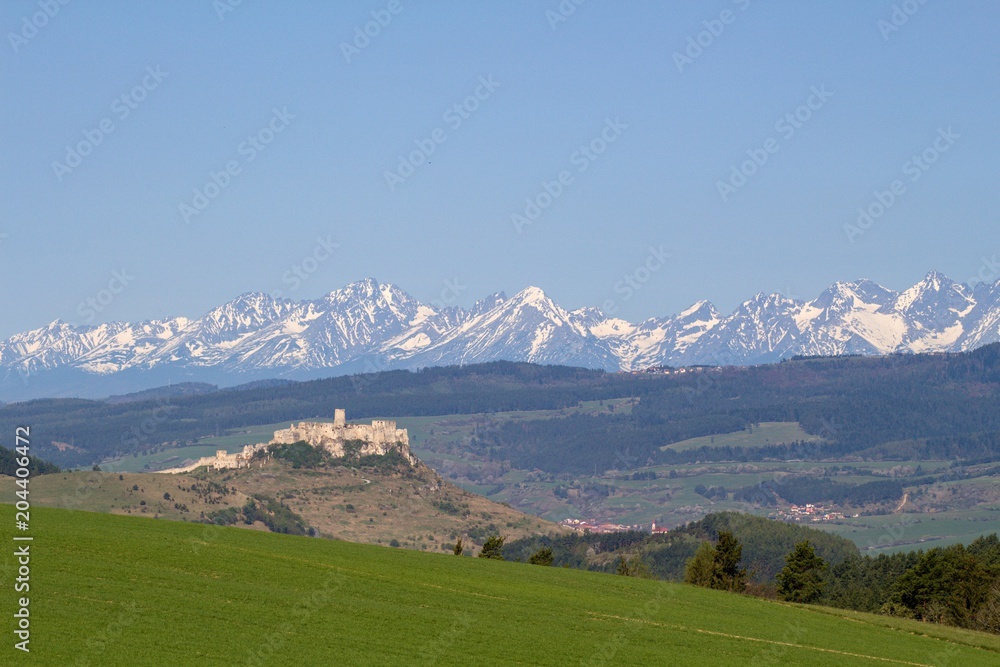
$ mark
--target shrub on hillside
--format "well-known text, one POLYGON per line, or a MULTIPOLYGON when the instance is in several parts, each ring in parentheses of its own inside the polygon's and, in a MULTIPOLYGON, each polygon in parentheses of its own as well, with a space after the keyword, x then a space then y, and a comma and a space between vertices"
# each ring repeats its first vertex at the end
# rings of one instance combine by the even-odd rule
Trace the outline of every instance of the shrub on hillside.
POLYGON ((552 566, 554 559, 552 549, 548 547, 542 547, 529 558, 528 563, 530 564, 546 566, 552 566))

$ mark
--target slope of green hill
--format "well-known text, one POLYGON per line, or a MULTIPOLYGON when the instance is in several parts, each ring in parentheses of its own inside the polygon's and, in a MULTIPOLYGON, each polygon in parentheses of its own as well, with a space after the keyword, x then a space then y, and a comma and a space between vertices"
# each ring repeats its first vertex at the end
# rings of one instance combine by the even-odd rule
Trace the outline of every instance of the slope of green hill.
MULTIPOLYGON (((40 665, 314 665, 459 664, 592 665, 635 664, 964 665, 994 665, 1000 662, 1000 637, 909 621, 781 604, 693 587, 617 576, 150 519, 42 508, 32 510, 31 603, 31 656, 21 656, 12 647, 14 591, 6 582, 0 601, 9 639, 1 649, 4 665, 20 661, 40 665)), ((5 582, 15 577, 11 548, 0 559, 5 582)), ((14 507, 0 507, 1 525, 13 526, 14 507)))
MULTIPOLYGON (((289 519, 270 529, 284 533, 290 522, 298 535, 310 528, 323 537, 425 550, 449 551, 460 536, 469 549, 482 544, 489 535, 501 533, 513 539, 544 533, 570 531, 566 528, 518 511, 452 485, 421 463, 385 469, 332 467, 295 469, 287 462, 274 459, 249 469, 213 470, 202 468, 190 473, 171 474, 115 473, 80 471, 41 475, 31 478, 31 499, 34 506, 54 507, 186 521, 245 525, 247 501, 259 506, 280 503, 279 511, 289 519)), ((15 478, 0 475, 0 499, 13 499, 17 488, 15 478)), ((251 518, 253 527, 267 530, 264 524, 251 518)))

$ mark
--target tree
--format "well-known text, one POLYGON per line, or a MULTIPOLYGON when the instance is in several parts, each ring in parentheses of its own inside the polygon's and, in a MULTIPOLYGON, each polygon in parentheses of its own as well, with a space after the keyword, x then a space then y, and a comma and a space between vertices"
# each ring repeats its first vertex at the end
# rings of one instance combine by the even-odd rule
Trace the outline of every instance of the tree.
POLYGON ((504 560, 502 553, 502 549, 505 539, 505 537, 498 535, 493 535, 487 539, 478 557, 483 558, 497 560, 504 560))
POLYGON ((732 533, 728 531, 721 531, 714 551, 710 587, 716 589, 742 593, 746 587, 746 569, 739 566, 742 556, 742 546, 732 533))
POLYGON ((699 547, 694 556, 687 561, 685 568, 685 582, 696 585, 706 587, 710 586, 711 582, 715 550, 714 546, 708 542, 703 542, 699 547))
POLYGON ((528 563, 536 565, 549 566, 553 565, 554 558, 552 549, 548 547, 543 547, 538 550, 529 558, 528 563))
POLYGON ((1000 583, 995 582, 985 602, 977 610, 975 616, 975 628, 983 631, 990 632, 995 634, 1000 633, 1000 583))
POLYGON ((463 552, 464 548, 463 546, 462 539, 458 538, 454 546, 453 550, 453 554, 457 556, 461 556, 463 552))
POLYGON ((652 573, 650 569, 642 559, 641 556, 635 556, 629 564, 629 576, 647 579, 652 579, 657 578, 652 573))
POLYGON ((933 549, 920 555, 916 564, 896 580, 890 599, 895 608, 904 608, 921 620, 946 623, 966 627, 975 627, 974 615, 977 609, 989 600, 993 576, 974 555, 960 544, 949 547, 933 549))
POLYGON ((628 562, 624 556, 620 556, 616 572, 616 574, 624 576, 650 579, 655 577, 650 571, 649 567, 643 562, 641 556, 636 556, 628 562))
POLYGON ((779 597, 783 600, 800 603, 809 603, 814 602, 820 598, 823 592, 824 584, 824 574, 827 568, 826 562, 816 554, 810 541, 806 540, 796 544, 794 550, 787 555, 785 568, 777 575, 779 597))

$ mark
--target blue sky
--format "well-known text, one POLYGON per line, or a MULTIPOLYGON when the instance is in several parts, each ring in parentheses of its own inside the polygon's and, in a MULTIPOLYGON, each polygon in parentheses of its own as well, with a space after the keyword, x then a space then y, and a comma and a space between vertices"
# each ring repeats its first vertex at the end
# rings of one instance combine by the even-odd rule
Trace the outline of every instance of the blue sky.
POLYGON ((490 292, 538 285, 567 308, 614 302, 615 314, 633 320, 673 313, 704 297, 728 311, 759 290, 810 299, 835 280, 867 277, 901 290, 933 268, 965 282, 1000 253, 996 206, 1000 48, 995 37, 1000 8, 995 2, 703 2, 617 3, 589 0, 563 18, 559 2, 283 2, 218 0, 96 3, 18 0, 2 4, 0 176, 0 255, 4 268, 2 337, 51 322, 193 316, 249 290, 310 299, 367 275, 398 285, 420 299, 468 305, 490 292), (878 214, 858 228, 859 208, 878 214), (625 296, 624 276, 640 287, 625 296), (100 296, 99 309, 80 308, 100 296))

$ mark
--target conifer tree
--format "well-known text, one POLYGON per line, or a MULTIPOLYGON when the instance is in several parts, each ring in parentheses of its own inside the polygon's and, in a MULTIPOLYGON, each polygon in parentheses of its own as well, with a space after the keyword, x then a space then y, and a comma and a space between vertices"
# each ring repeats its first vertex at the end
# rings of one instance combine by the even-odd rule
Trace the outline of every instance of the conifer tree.
POLYGON ((728 531, 721 531, 715 548, 710 587, 716 589, 742 593, 746 587, 746 569, 739 566, 742 556, 742 546, 732 533, 728 531))
POLYGON ((493 535, 487 539, 478 557, 483 558, 497 560, 504 560, 502 553, 502 548, 506 537, 498 535, 493 535))
POLYGON ((784 600, 801 603, 808 603, 816 601, 822 595, 824 584, 824 576, 827 566, 823 559, 816 555, 813 547, 810 542, 806 540, 797 544, 792 552, 786 556, 786 564, 783 570, 777 575, 779 596, 784 600))
POLYGON ((703 542, 693 557, 687 561, 685 569, 685 582, 696 585, 706 587, 710 586, 712 578, 712 574, 715 551, 714 546, 708 542, 703 542))

